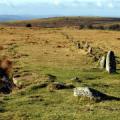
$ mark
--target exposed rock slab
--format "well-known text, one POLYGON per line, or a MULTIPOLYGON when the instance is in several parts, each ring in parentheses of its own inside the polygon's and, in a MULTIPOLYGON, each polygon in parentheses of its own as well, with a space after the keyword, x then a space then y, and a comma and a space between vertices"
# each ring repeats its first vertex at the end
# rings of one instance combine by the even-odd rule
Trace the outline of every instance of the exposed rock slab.
POLYGON ((83 97, 87 97, 94 100, 98 101, 107 100, 120 100, 120 98, 116 98, 116 97, 109 96, 99 91, 92 88, 86 87, 77 87, 79 88, 74 88, 74 96, 83 97))

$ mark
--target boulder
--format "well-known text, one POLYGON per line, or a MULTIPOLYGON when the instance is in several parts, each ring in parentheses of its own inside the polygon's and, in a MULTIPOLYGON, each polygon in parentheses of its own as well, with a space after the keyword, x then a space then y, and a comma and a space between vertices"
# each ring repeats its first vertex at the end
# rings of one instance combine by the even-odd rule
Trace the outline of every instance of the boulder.
POLYGON ((111 73, 115 73, 116 71, 116 61, 115 56, 113 51, 109 51, 107 54, 106 61, 106 71, 111 74, 111 73))
POLYGON ((76 96, 80 97, 78 96, 82 97, 86 97, 91 99, 92 101, 92 99, 95 100, 101 100, 105 99, 107 95, 103 93, 99 92, 99 91, 92 88, 86 87, 77 87, 79 88, 74 88, 74 96, 76 96))
POLYGON ((14 78, 13 79, 14 86, 20 89, 22 88, 22 84, 18 79, 14 78))

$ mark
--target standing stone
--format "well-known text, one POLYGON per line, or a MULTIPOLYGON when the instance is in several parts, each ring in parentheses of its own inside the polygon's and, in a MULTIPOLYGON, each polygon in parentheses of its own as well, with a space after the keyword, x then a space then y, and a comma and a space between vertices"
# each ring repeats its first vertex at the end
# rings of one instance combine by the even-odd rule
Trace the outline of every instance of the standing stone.
POLYGON ((100 69, 104 69, 106 66, 106 57, 104 55, 100 60, 100 69))
POLYGON ((77 43, 77 48, 80 49, 80 43, 77 43))
POLYGON ((92 54, 92 48, 90 46, 88 49, 88 53, 91 54, 92 54))
POLYGON ((111 73, 115 73, 116 71, 116 63, 115 56, 113 51, 109 51, 107 54, 106 61, 106 71, 111 74, 111 73))
POLYGON ((81 49, 84 49, 85 41, 82 41, 81 44, 81 49))
POLYGON ((87 51, 89 47, 88 43, 86 42, 84 45, 84 50, 86 50, 87 51))

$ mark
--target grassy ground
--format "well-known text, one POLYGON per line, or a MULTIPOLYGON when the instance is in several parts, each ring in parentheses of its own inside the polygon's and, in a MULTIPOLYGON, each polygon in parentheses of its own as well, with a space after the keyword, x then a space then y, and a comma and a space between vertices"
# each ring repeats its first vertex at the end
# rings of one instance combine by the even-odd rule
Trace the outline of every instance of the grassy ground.
POLYGON ((19 75, 18 79, 24 87, 20 90, 15 90, 9 95, 0 95, 0 120, 37 120, 100 120, 119 120, 120 106, 120 101, 112 100, 114 101, 105 101, 97 103, 93 101, 85 100, 78 101, 78 99, 73 96, 73 89, 57 90, 51 92, 46 88, 41 88, 40 85, 45 82, 46 78, 45 77, 46 74, 51 74, 57 76, 57 81, 74 84, 76 86, 87 86, 92 87, 111 96, 120 97, 119 92, 120 94, 120 67, 118 64, 117 67, 118 67, 117 74, 110 75, 104 71, 98 69, 94 69, 97 67, 97 63, 92 58, 88 56, 86 52, 82 50, 76 48, 73 43, 70 42, 63 33, 65 33, 72 37, 78 41, 87 41, 92 45, 90 46, 99 47, 106 51, 110 50, 114 50, 116 55, 119 61, 120 54, 119 47, 120 42, 118 38, 120 38, 119 32, 106 31, 86 30, 76 30, 72 28, 47 29, 31 28, 33 29, 25 28, 3 27, 5 28, 0 29, 0 44, 4 49, 0 51, 2 55, 6 54, 10 56, 13 60, 15 64, 14 67, 14 71, 15 75, 19 75), (80 83, 72 83, 71 78, 78 76, 82 82, 80 83))

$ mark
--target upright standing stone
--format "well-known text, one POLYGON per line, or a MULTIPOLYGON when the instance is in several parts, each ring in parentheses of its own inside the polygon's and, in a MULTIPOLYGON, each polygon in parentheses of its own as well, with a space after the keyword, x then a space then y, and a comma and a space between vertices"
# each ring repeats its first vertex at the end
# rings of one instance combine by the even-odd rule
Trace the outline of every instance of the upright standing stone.
POLYGON ((88 43, 86 42, 84 45, 84 49, 87 50, 89 47, 88 43))
POLYGON ((104 69, 106 66, 106 57, 104 55, 100 60, 100 69, 104 69))
POLYGON ((88 53, 91 54, 92 54, 92 48, 90 46, 88 49, 88 53))
POLYGON ((109 73, 115 73, 116 71, 116 63, 115 56, 113 51, 109 51, 107 54, 106 61, 106 71, 109 73))
POLYGON ((81 47, 79 42, 77 42, 77 48, 80 49, 81 47))

